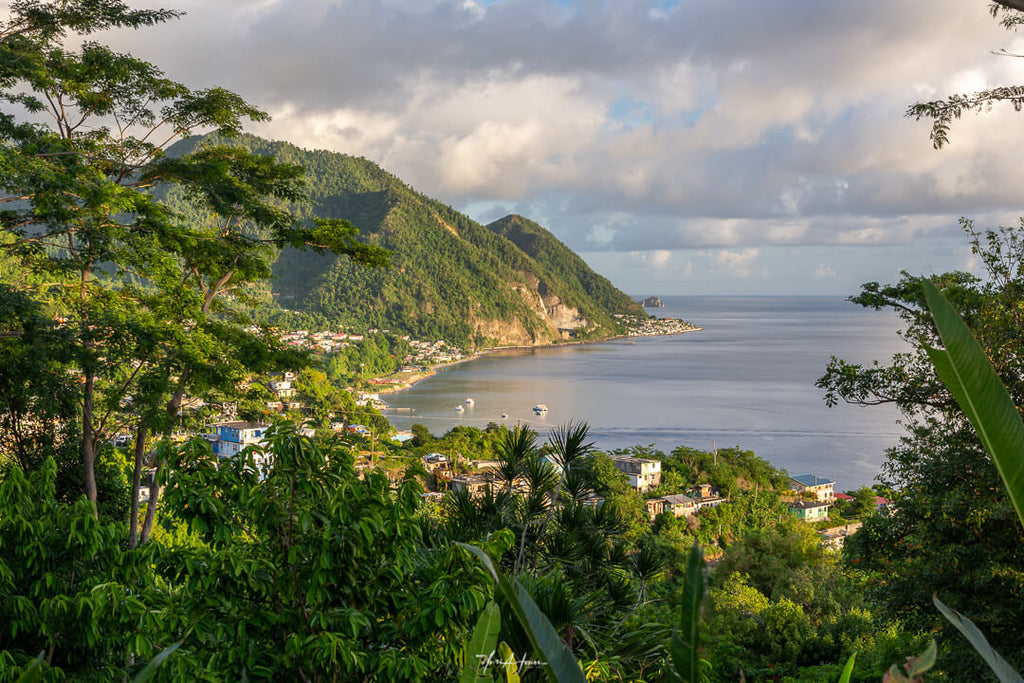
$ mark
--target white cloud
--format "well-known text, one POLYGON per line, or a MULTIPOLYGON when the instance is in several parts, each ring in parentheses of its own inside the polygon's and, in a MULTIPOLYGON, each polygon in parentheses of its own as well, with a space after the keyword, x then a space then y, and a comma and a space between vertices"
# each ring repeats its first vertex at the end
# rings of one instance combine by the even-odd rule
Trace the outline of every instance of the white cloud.
MULTIPOLYGON (((855 3, 742 3, 737 0, 695 0, 652 13, 649 3, 553 3, 546 0, 425 0, 418 2, 282 0, 179 1, 189 15, 168 25, 113 34, 118 46, 151 60, 177 79, 196 87, 224 85, 274 113, 275 121, 258 132, 302 145, 367 156, 422 191, 457 206, 501 205, 542 221, 573 248, 598 248, 652 254, 687 248, 722 250, 718 266, 760 277, 766 271, 743 267, 743 255, 769 245, 846 245, 863 248, 916 242, 928 235, 949 233, 958 218, 1020 209, 1019 147, 1024 144, 1021 116, 1007 107, 957 121, 947 150, 932 151, 927 124, 903 118, 909 102, 1024 80, 1024 60, 993 56, 991 49, 1024 50, 1024 36, 1004 32, 988 15, 984 4, 934 0, 926 23, 913 0, 865 0, 855 3), (638 103, 627 122, 615 116, 622 101, 638 103)), ((791 270, 810 278, 819 260, 791 270)))
POLYGON ((835 278, 837 274, 834 269, 820 262, 814 269, 814 278, 818 279, 835 278))
POLYGON ((754 248, 749 248, 738 251, 721 250, 711 254, 711 261, 714 266, 727 272, 736 278, 747 279, 757 276, 763 277, 768 273, 757 264, 760 256, 760 249, 754 248))

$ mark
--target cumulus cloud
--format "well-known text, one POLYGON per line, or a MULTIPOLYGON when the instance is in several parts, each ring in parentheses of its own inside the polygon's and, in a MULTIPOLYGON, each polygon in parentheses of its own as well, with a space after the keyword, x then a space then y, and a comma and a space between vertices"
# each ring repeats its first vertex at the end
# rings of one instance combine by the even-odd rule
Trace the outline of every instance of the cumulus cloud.
POLYGON ((1024 52, 1024 37, 1004 32, 987 14, 984 3, 938 0, 929 5, 927 22, 913 0, 864 0, 857 2, 698 0, 666 6, 641 0, 601 3, 542 0, 423 0, 419 2, 355 0, 327 4, 313 0, 180 0, 188 16, 169 25, 107 36, 113 42, 162 66, 168 75, 194 86, 224 85, 273 113, 276 119, 256 132, 311 147, 367 156, 426 193, 460 207, 499 205, 541 221, 572 247, 653 254, 680 249, 707 249, 743 272, 739 257, 766 246, 822 245, 864 247, 906 244, 954 232, 957 216, 1016 211, 1020 204, 1017 149, 1024 141, 1024 127, 1015 111, 1002 109, 956 122, 948 149, 932 151, 926 124, 903 118, 908 102, 1024 80, 1024 61, 992 56, 994 47, 1024 52))

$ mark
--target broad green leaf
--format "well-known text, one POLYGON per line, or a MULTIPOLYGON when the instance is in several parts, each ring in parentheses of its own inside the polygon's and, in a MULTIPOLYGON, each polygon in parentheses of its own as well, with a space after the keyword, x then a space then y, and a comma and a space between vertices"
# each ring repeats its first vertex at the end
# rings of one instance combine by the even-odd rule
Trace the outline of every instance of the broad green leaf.
POLYGON ((1024 526, 1024 425, 1013 402, 981 347, 959 316, 931 283, 925 281, 924 288, 928 304, 945 349, 925 348, 941 378, 951 392, 977 432, 984 447, 993 459, 1012 500, 1020 521, 1024 526))
POLYGON ((459 683, 478 683, 482 681, 494 681, 489 672, 481 670, 481 663, 493 657, 496 648, 500 627, 500 610, 495 602, 489 601, 481 613, 465 652, 465 660, 459 683))
POLYGON ((143 683, 149 680, 156 674, 157 670, 163 663, 183 642, 183 640, 179 640, 166 648, 156 655, 133 679, 133 683, 143 683))
POLYGON ((839 683, 849 683, 854 669, 856 653, 852 653, 842 671, 839 683))
POLYGON ((978 653, 985 661, 1001 683, 1024 683, 1024 679, 1011 667, 989 643, 982 632, 967 617, 948 607, 937 597, 933 595, 933 602, 946 619, 956 627, 968 640, 978 653))
POLYGON ((480 549, 469 544, 459 544, 479 558, 494 578, 500 590, 512 609, 527 635, 535 652, 544 658, 548 679, 554 682, 573 682, 585 683, 586 678, 576 659, 561 640, 554 628, 526 590, 517 582, 512 582, 496 569, 490 557, 480 549))
POLYGON ((704 563, 700 546, 695 544, 689 556, 680 617, 680 626, 673 634, 670 646, 670 652, 675 670, 679 678, 690 683, 696 683, 700 680, 701 664, 699 653, 699 644, 701 609, 705 588, 703 569, 704 563))

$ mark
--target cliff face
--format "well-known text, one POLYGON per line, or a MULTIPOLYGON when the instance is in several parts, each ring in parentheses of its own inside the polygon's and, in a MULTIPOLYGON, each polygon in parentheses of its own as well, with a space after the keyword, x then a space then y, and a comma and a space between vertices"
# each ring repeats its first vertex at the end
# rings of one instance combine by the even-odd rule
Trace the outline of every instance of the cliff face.
POLYGON ((641 317, 647 317, 641 307, 630 297, 616 288, 611 282, 594 271, 576 254, 550 232, 538 224, 519 215, 510 215, 487 225, 488 229, 512 242, 555 277, 565 284, 569 291, 580 293, 584 316, 597 317, 586 308, 588 302, 605 312, 641 317))
MULTIPOLYGON (((310 215, 347 219, 358 228, 364 240, 392 251, 392 268, 369 270, 334 256, 284 250, 274 267, 274 300, 284 307, 316 315, 327 323, 356 330, 375 327, 404 332, 419 338, 441 338, 467 345, 540 345, 570 337, 601 337, 620 331, 612 314, 623 311, 615 304, 609 305, 606 289, 595 299, 574 269, 583 270, 585 277, 601 278, 579 261, 570 269, 560 267, 570 253, 562 244, 556 262, 542 262, 508 238, 419 193, 368 160, 324 151, 306 151, 290 145, 246 136, 239 142, 257 152, 306 167, 312 203, 299 209, 310 215)), ((537 225, 533 235, 551 236, 537 225)), ((623 300, 628 297, 609 285, 623 300)))

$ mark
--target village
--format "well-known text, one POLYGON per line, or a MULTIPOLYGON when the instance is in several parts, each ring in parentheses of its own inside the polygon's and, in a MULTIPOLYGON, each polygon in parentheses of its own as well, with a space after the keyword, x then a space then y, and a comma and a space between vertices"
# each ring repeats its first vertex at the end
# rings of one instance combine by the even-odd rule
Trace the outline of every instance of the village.
MULTIPOLYGON (((649 493, 662 483, 662 461, 623 454, 609 454, 610 460, 636 494, 641 495, 648 518, 653 521, 665 512, 676 518, 698 519, 703 510, 727 503, 730 499, 710 484, 698 484, 675 493, 653 496, 649 493)), ((790 476, 787 507, 792 516, 817 528, 826 547, 840 548, 847 537, 860 529, 860 521, 834 527, 828 526, 830 508, 852 497, 835 491, 834 480, 811 473, 790 476)), ((454 459, 434 451, 419 458, 425 474, 423 500, 427 502, 438 501, 449 492, 465 491, 472 499, 480 499, 497 486, 497 464, 494 460, 454 459)), ((394 458, 385 457, 413 437, 413 432, 377 429, 339 416, 330 422, 330 435, 347 440, 359 455, 355 466, 360 475, 379 468, 397 483, 405 476, 405 466, 395 467, 394 458), (393 461, 385 468, 384 460, 393 461)), ((226 405, 202 436, 208 442, 216 459, 237 457, 246 447, 261 445, 275 418, 262 421, 237 420, 233 405, 226 405)), ((424 341, 400 337, 409 350, 394 375, 429 372, 431 367, 470 358, 461 349, 443 340, 424 341)), ((285 345, 324 354, 337 354, 375 334, 390 334, 388 330, 368 329, 366 334, 302 330, 280 333, 278 339, 285 345)), ((309 411, 296 387, 297 374, 285 371, 260 382, 271 394, 265 402, 267 416, 304 414, 309 411)), ((389 409, 379 390, 401 379, 376 377, 361 381, 362 388, 346 387, 357 407, 383 412, 389 409)), ((699 329, 684 321, 652 319, 630 321, 630 336, 677 333, 699 329)), ((252 465, 261 471, 270 465, 255 447, 252 465)), ((584 504, 601 507, 605 500, 591 493, 584 504)), ((885 513, 890 503, 879 496, 875 507, 885 513)), ((304 425, 299 433, 312 438, 317 430, 304 425)), ((127 436, 118 436, 114 445, 127 446, 127 436)), ((557 463, 549 459, 549 464, 557 469, 557 463)))

